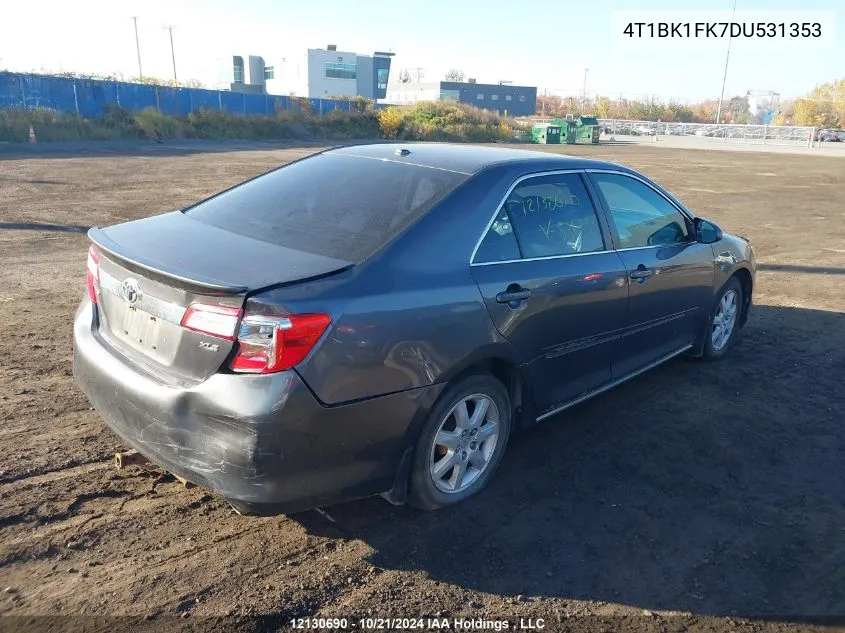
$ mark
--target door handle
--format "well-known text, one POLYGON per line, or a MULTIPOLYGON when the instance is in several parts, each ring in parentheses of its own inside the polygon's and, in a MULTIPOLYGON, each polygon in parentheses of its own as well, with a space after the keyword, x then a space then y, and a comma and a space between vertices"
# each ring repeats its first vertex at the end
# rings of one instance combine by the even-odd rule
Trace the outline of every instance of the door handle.
POLYGON ((637 269, 630 272, 629 276, 630 278, 639 282, 643 282, 653 275, 653 271, 645 268, 644 266, 640 265, 637 269))
POLYGON ((513 289, 509 288, 507 291, 498 293, 495 300, 499 303, 518 304, 532 295, 531 290, 518 287, 513 289))

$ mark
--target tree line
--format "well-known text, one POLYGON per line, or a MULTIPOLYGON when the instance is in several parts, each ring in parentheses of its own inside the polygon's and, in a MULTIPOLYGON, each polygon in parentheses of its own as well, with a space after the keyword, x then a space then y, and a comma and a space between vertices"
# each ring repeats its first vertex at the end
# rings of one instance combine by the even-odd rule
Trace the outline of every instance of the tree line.
MULTIPOLYGON (((560 117, 570 114, 576 116, 584 114, 603 118, 670 122, 715 123, 719 106, 719 99, 711 99, 689 104, 657 99, 611 99, 607 97, 599 97, 584 99, 574 96, 538 95, 536 112, 539 116, 560 117)), ((838 79, 818 86, 803 97, 771 104, 775 111, 769 122, 773 125, 789 125, 822 128, 845 128, 845 79, 838 79)), ((723 101, 719 118, 720 123, 746 124, 762 122, 759 114, 751 115, 748 96, 735 96, 723 101)))

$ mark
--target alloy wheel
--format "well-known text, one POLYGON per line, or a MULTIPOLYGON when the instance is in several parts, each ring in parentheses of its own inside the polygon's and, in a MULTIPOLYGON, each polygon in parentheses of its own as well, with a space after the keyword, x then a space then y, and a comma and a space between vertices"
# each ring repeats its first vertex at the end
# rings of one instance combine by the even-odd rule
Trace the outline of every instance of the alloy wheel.
POLYGON ((730 338, 736 324, 738 307, 738 296, 736 290, 730 290, 724 294, 719 303, 713 321, 711 337, 712 346, 715 351, 719 351, 726 345, 730 338))
POLYGON ((443 493, 457 493, 463 491, 485 472, 495 451, 499 436, 499 412, 493 400, 488 396, 481 394, 473 394, 462 399, 453 407, 441 422, 435 435, 430 457, 430 473, 435 486, 443 493))

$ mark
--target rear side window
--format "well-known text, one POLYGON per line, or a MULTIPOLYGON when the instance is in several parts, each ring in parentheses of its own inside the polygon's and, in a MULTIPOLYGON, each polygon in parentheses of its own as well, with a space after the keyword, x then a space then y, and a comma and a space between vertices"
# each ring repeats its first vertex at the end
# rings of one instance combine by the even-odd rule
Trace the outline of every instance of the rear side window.
POLYGON ((596 213, 580 176, 573 173, 542 176, 528 179, 518 184, 505 200, 505 208, 511 220, 515 234, 524 258, 532 258, 604 251, 604 244, 596 213))
POLYGON ((321 154, 286 166, 247 182, 191 207, 185 213, 194 219, 234 233, 294 249, 359 263, 376 252, 400 232, 424 214, 468 177, 464 174, 389 161, 334 154, 321 154))
POLYGON ((505 261, 518 260, 521 256, 507 211, 502 207, 499 211, 490 228, 479 245, 473 263, 487 263, 505 261))

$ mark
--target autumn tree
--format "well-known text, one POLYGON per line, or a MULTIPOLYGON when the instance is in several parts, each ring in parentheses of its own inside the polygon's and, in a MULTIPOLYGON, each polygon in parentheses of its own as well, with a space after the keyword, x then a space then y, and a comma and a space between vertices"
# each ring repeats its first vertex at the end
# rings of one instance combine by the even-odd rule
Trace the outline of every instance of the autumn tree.
POLYGON ((597 97, 596 99, 595 106, 593 110, 593 114, 598 118, 609 118, 610 108, 610 101, 605 97, 597 97))
POLYGON ((806 97, 795 100, 793 119, 794 124, 799 126, 830 127, 838 128, 845 127, 845 78, 839 80, 822 84, 810 92, 806 97))

